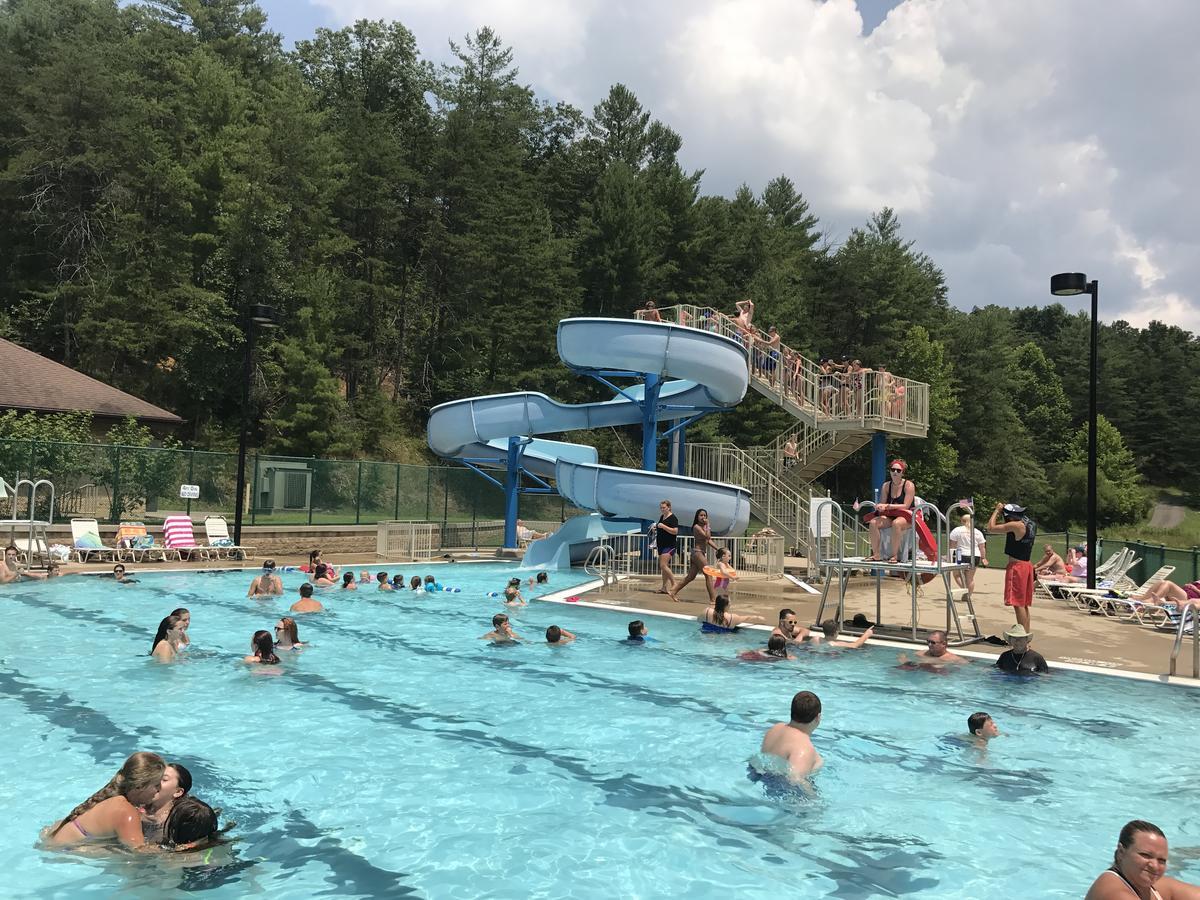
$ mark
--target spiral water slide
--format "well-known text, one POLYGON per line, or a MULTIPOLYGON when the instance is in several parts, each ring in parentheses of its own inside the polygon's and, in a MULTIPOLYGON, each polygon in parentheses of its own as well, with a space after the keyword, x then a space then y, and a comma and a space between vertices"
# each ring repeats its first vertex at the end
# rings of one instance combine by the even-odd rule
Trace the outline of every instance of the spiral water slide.
MULTIPOLYGON (((427 431, 428 446, 440 457, 504 469, 513 436, 525 441, 521 466, 540 478, 553 478, 558 492, 573 504, 596 513, 571 519, 549 537, 531 543, 524 559, 525 566, 564 566, 580 562, 602 536, 638 529, 643 520, 657 520, 660 500, 670 499, 679 518, 686 523, 698 507, 707 509, 714 534, 741 534, 750 516, 750 493, 742 487, 682 476, 599 464, 595 447, 538 437, 584 429, 644 423, 645 384, 637 384, 607 401, 573 405, 558 402, 541 393, 521 392, 465 399, 442 404, 431 410, 427 431)), ((560 321, 557 336, 558 353, 566 366, 579 374, 659 379, 659 392, 653 419, 675 421, 702 413, 729 410, 744 398, 748 385, 747 353, 739 343, 720 335, 670 324, 606 318, 576 318, 560 321)))

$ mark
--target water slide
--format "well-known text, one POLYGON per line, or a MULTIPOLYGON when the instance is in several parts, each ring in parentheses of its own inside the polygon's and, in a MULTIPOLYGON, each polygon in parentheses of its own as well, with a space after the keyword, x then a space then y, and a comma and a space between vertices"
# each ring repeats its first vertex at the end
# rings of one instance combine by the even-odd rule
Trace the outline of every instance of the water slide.
MULTIPOLYGON (((579 562, 603 535, 640 529, 642 520, 657 520, 659 501, 669 497, 680 520, 690 519, 696 508, 706 507, 714 534, 741 534, 749 523, 750 493, 742 487, 663 473, 601 465, 594 447, 538 437, 584 429, 644 423, 641 401, 647 389, 641 383, 606 401, 576 405, 560 403, 539 392, 520 392, 465 399, 442 404, 431 410, 427 431, 428 446, 440 457, 503 469, 507 460, 510 437, 526 439, 521 465, 536 476, 554 479, 559 493, 573 504, 596 513, 571 519, 549 537, 530 543, 525 565, 565 566, 579 562)), ((746 350, 737 342, 720 335, 672 324, 623 319, 575 318, 560 321, 557 336, 558 353, 566 366, 580 374, 636 373, 660 377, 657 420, 679 420, 701 412, 731 409, 744 398, 748 385, 746 350)))

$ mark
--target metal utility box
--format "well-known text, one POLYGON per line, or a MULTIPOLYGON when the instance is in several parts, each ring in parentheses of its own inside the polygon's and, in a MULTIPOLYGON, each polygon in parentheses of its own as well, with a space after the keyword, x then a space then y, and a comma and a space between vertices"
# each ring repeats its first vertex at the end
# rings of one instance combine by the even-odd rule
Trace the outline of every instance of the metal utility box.
POLYGON ((307 463, 299 461, 293 462, 273 460, 259 464, 258 487, 255 508, 261 512, 270 512, 276 510, 296 510, 307 509, 311 504, 312 470, 307 463))

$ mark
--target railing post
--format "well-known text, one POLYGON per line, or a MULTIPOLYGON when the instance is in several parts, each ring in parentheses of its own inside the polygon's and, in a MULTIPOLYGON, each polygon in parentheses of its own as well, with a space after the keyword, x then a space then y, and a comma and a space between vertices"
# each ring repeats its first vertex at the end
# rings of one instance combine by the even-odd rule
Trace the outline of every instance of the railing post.
POLYGON ((250 488, 250 520, 252 526, 256 523, 256 516, 257 504, 256 499, 259 488, 260 466, 260 454, 256 451, 253 458, 253 463, 252 474, 253 478, 250 488))
POLYGON ((400 464, 395 464, 395 492, 394 515, 394 519, 399 519, 400 501, 400 479, 401 471, 400 464))
POLYGON ((360 459, 358 463, 356 496, 355 525, 361 524, 362 481, 363 463, 360 459))

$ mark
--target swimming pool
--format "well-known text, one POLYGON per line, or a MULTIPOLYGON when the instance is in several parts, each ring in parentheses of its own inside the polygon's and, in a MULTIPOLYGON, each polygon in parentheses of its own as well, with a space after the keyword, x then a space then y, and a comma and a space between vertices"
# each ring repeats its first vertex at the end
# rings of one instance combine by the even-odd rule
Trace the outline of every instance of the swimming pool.
MULTIPOLYGON (((1195 770, 1170 761, 1192 759, 1200 691, 1066 672, 1031 682, 1013 681, 978 664, 948 676, 896 670, 893 649, 804 655, 795 662, 756 664, 734 661, 735 651, 761 642, 762 633, 702 637, 694 624, 661 619, 647 621, 659 643, 637 648, 620 643, 629 615, 539 602, 512 615, 528 646, 494 646, 477 640, 501 605, 483 591, 500 589, 513 568, 490 564, 408 568, 466 588, 459 595, 322 594, 330 613, 301 620, 299 636, 313 646, 287 659, 281 677, 259 677, 238 663, 254 630, 272 625, 294 598, 300 575, 284 574, 286 599, 259 601, 243 596, 251 573, 159 573, 126 587, 92 577, 16 587, 0 595, 0 708, 3 716, 0 857, 10 896, 124 895, 237 897, 261 893, 276 897, 775 897, 782 890, 799 897, 1077 897, 1109 861, 1119 826, 1137 816, 1162 825, 1172 845, 1171 875, 1200 881, 1200 861, 1179 862, 1180 849, 1200 845, 1200 818, 1191 811, 1195 770), (182 870, 145 858, 89 859, 34 848, 37 831, 100 787, 133 749, 153 750, 192 769, 195 795, 223 808, 240 838, 223 864, 182 870), (786 718, 792 692, 816 690, 826 709, 814 741, 826 760, 813 801, 771 797, 745 776, 766 725, 786 718), (183 662, 161 667, 145 657, 157 620, 179 604, 192 609, 192 646, 183 662), (983 757, 952 740, 975 709, 989 710, 1005 733, 983 757), (553 648, 537 641, 552 622, 578 633, 577 644, 553 648)), ((560 590, 586 578, 576 571, 552 573, 549 589, 560 590)))

